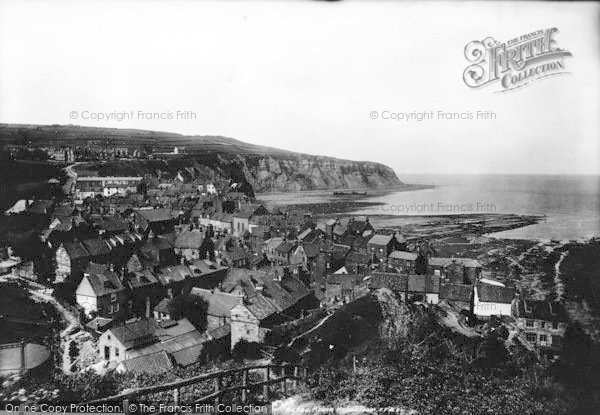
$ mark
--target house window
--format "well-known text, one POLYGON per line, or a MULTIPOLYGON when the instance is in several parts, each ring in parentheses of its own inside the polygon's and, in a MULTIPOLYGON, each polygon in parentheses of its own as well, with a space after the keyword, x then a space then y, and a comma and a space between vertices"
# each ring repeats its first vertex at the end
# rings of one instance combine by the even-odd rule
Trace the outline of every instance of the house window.
POLYGON ((119 348, 115 348, 115 356, 118 357, 119 357, 120 353, 119 348))
POLYGON ((526 320, 526 327, 533 327, 534 325, 534 321, 532 320, 526 320))
POLYGON ((537 338, 536 334, 534 333, 526 333, 526 340, 529 342, 536 342, 537 338))
POLYGON ((541 321, 541 328, 545 328, 545 322, 543 321, 541 321))
POLYGON ((112 295, 111 293, 111 302, 113 303, 117 302, 117 294, 113 293, 112 295))
POLYGON ((547 335, 540 335, 540 339, 539 337, 540 342, 546 342, 547 340, 547 335))
POLYGON ((557 328, 558 330, 558 322, 552 322, 552 329, 556 330, 557 328))

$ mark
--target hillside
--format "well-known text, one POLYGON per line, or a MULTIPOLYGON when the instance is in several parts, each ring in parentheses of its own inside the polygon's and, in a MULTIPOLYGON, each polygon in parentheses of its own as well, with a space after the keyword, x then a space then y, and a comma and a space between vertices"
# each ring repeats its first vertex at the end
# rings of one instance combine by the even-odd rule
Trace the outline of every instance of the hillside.
MULTIPOLYGON (((231 138, 216 136, 188 136, 171 133, 141 130, 52 125, 48 126, 13 124, 0 124, 0 144, 17 144, 30 143, 34 146, 59 146, 107 148, 125 147, 151 153, 172 151, 174 147, 185 148, 185 153, 176 158, 184 160, 183 165, 192 165, 196 163, 207 167, 217 175, 233 171, 243 176, 256 192, 312 190, 323 189, 380 188, 402 184, 392 169, 382 164, 365 161, 355 161, 293 152, 281 149, 250 144, 231 138)), ((140 164, 129 164, 129 169, 136 168, 145 169, 144 162, 140 164)), ((118 172, 122 169, 116 164, 112 168, 118 172)), ((111 168, 110 161, 107 168, 111 168)))

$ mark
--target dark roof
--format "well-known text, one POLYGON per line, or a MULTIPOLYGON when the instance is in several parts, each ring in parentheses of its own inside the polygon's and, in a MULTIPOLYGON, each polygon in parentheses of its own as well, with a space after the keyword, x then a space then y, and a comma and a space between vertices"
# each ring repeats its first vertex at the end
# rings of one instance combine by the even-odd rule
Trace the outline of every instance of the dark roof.
POLYGON ((363 276, 358 274, 328 274, 325 282, 329 285, 341 285, 342 289, 351 289, 363 283, 363 276))
POLYGON ((187 267, 183 265, 179 265, 175 266, 170 266, 162 268, 159 273, 158 278, 163 285, 167 285, 173 282, 182 282, 187 278, 192 276, 191 270, 187 267))
POLYGON ((304 243, 303 246, 307 258, 313 258, 317 256, 320 252, 320 247, 316 244, 308 243, 304 243))
POLYGON ((163 350, 158 352, 140 356, 122 361, 121 363, 127 372, 138 374, 144 373, 157 374, 163 373, 173 369, 173 364, 166 352, 163 350))
POLYGON ((145 269, 141 271, 136 271, 130 274, 128 280, 127 278, 127 283, 131 289, 141 288, 153 285, 158 283, 157 277, 149 269, 145 269))
POLYGON ((470 302, 473 291, 473 285, 468 285, 460 284, 446 283, 440 287, 440 299, 445 299, 451 301, 455 301, 470 302))
POLYGON ((516 316, 521 318, 536 319, 547 321, 554 321, 567 322, 569 319, 566 311, 562 303, 554 301, 522 299, 516 303, 516 316))
POLYGON ((150 238, 145 241, 141 248, 142 251, 155 250, 153 249, 164 250, 173 249, 173 243, 168 239, 161 236, 156 236, 158 237, 150 238))
POLYGON ((387 288, 393 291, 406 291, 408 276, 405 274, 390 273, 378 272, 373 272, 370 277, 369 286, 372 289, 387 288))
POLYGON ((73 260, 83 258, 87 258, 91 255, 87 251, 82 243, 78 241, 74 241, 72 242, 68 242, 63 244, 63 246, 69 255, 70 259, 73 260))
POLYGON ((111 249, 110 248, 106 241, 101 239, 95 238, 93 239, 87 239, 82 241, 83 244, 91 257, 95 257, 102 256, 110 254, 111 249))
POLYGON ((242 296, 219 291, 209 290, 195 287, 191 289, 191 294, 195 295, 205 300, 208 305, 207 314, 212 316, 225 317, 230 317, 231 311, 236 305, 241 304, 243 300, 242 296))
POLYGON ((284 241, 280 243, 275 249, 277 251, 285 253, 289 253, 295 246, 296 245, 292 242, 288 241, 284 241))
POLYGON ((360 253, 358 252, 352 251, 346 256, 345 263, 348 264, 368 264, 370 260, 370 256, 367 254, 360 253))
POLYGON ((513 289, 501 286, 494 285, 482 283, 476 284, 476 287, 479 301, 484 302, 489 302, 502 303, 506 304, 511 303, 514 297, 514 293, 513 289))
POLYGON ((212 338, 217 340, 228 336, 231 334, 231 328, 230 324, 226 324, 224 325, 216 328, 212 330, 208 331, 208 335, 212 338))
POLYGON ((98 297, 119 292, 124 288, 116 273, 111 271, 101 264, 90 263, 85 271, 84 276, 90 283, 94 292, 98 297))
POLYGON ((409 275, 408 277, 407 292, 424 293, 439 293, 440 287, 440 276, 418 275, 409 275))
POLYGON ((167 208, 161 208, 157 209, 140 209, 136 212, 147 221, 150 222, 156 222, 169 221, 174 219, 171 209, 167 208))

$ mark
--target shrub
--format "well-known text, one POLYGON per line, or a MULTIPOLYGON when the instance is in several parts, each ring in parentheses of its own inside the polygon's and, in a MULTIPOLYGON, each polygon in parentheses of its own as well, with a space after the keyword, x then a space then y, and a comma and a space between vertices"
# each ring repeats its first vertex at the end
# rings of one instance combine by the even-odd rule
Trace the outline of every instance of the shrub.
POLYGON ((249 342, 245 340, 241 340, 237 342, 232 351, 232 356, 235 361, 240 362, 246 359, 256 359, 260 357, 260 344, 256 342, 249 342))

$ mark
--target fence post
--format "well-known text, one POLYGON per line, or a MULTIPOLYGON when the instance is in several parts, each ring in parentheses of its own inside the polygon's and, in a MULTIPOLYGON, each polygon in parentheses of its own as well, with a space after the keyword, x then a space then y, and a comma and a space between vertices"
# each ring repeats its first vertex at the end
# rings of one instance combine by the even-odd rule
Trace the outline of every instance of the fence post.
POLYGON ((292 383, 293 385, 294 390, 296 390, 297 386, 297 379, 299 375, 299 370, 298 366, 294 366, 294 378, 292 383))
POLYGON ((281 383, 282 387, 282 392, 285 394, 287 391, 287 379, 286 366, 284 365, 285 366, 281 366, 281 375, 282 381, 281 383))
POLYGON ((245 369, 242 373, 242 386, 243 386, 241 399, 243 404, 244 403, 246 402, 247 394, 247 389, 246 391, 248 374, 248 369, 245 369))
POLYGON ((180 397, 180 392, 179 388, 175 388, 173 391, 173 393, 174 405, 177 406, 179 405, 180 397))
POLYGON ((267 382, 263 387, 263 395, 266 402, 269 398, 269 385, 268 381, 270 380, 270 369, 271 368, 267 367, 265 369, 265 382, 267 382))
MULTIPOLYGON (((217 394, 220 390, 221 386, 221 379, 220 375, 219 375, 214 378, 215 393, 216 392, 217 394)), ((218 406, 220 401, 220 396, 218 393, 215 397, 215 406, 218 406)))

